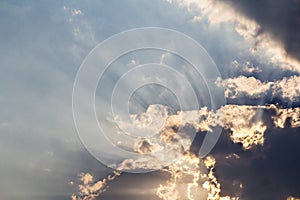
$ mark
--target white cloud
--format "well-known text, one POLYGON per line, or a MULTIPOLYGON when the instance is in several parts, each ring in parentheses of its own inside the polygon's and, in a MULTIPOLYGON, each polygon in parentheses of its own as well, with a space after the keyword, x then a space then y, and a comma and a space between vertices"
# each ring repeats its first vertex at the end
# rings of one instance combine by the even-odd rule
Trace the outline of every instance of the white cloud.
POLYGON ((273 88, 272 87, 273 92, 273 96, 279 96, 286 100, 291 101, 289 102, 299 101, 300 99, 300 76, 294 76, 287 78, 285 77, 281 80, 275 82, 273 88))
POLYGON ((236 129, 231 127, 232 133, 230 137, 234 143, 240 143, 242 144, 244 149, 249 149, 254 146, 257 145, 263 145, 264 143, 264 134, 267 128, 262 122, 258 122, 253 124, 249 127, 249 126, 244 127, 238 126, 236 129))
POLYGON ((81 173, 80 176, 80 181, 83 183, 77 186, 79 191, 77 195, 73 194, 71 197, 72 200, 94 200, 102 193, 106 191, 108 187, 107 184, 108 181, 112 181, 120 175, 120 173, 115 171, 112 175, 109 175, 105 178, 96 182, 93 180, 94 178, 91 174, 87 173, 81 173))
POLYGON ((292 128, 300 127, 300 108, 294 108, 282 109, 274 107, 275 112, 276 110, 276 115, 272 117, 274 122, 275 126, 280 128, 284 128, 287 121, 289 120, 290 123, 292 128))
POLYGON ((238 76, 240 77, 224 79, 226 80, 217 79, 216 84, 217 86, 225 88, 225 97, 233 99, 241 97, 246 96, 253 98, 260 98, 264 96, 269 92, 272 93, 272 98, 276 97, 281 99, 285 102, 291 103, 300 101, 300 87, 299 89, 300 81, 300 76, 284 77, 283 79, 273 82, 272 81, 268 82, 263 82, 253 77, 238 76))
POLYGON ((236 78, 230 78, 223 80, 222 81, 219 77, 216 81, 216 85, 219 87, 224 87, 225 89, 225 97, 233 99, 244 96, 250 96, 253 98, 259 98, 263 95, 264 95, 269 91, 271 86, 272 86, 273 82, 263 83, 259 80, 253 77, 250 77, 240 76, 236 78))
MULTIPOLYGON (((204 107, 199 110, 191 111, 180 111, 175 114, 170 114, 166 117, 164 125, 158 133, 157 137, 145 138, 137 138, 134 147, 136 152, 143 153, 149 153, 157 158, 156 163, 159 159, 166 151, 171 152, 168 155, 169 159, 175 158, 183 153, 180 149, 186 150, 190 145, 195 133, 200 131, 204 132, 208 131, 208 132, 212 131, 213 127, 220 126, 229 131, 232 142, 237 143, 241 143, 244 149, 249 149, 257 145, 264 145, 264 134, 267 129, 267 127, 260 116, 262 111, 265 109, 274 109, 278 111, 277 115, 274 118, 274 123, 278 124, 280 120, 287 115, 281 114, 286 112, 290 113, 289 117, 293 117, 293 123, 295 126, 298 124, 297 117, 295 110, 290 111, 286 109, 279 111, 277 107, 272 105, 268 106, 258 106, 236 105, 226 105, 215 111, 211 111, 204 107)), ((161 114, 155 112, 158 118, 160 119, 161 114)), ((163 113, 163 108, 159 110, 163 113)), ((153 111, 157 109, 149 109, 153 111)), ((148 108, 146 112, 150 111, 148 108)), ((151 105, 154 106, 161 106, 157 105, 151 105)))

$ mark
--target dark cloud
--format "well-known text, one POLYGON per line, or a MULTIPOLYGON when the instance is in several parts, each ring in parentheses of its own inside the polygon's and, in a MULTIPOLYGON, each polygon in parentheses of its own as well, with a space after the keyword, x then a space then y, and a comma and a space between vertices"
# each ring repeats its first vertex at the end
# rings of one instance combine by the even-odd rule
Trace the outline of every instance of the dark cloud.
POLYGON ((271 121, 265 119, 271 119, 271 111, 266 111, 263 116, 265 123, 269 126, 265 134, 265 142, 264 146, 258 146, 250 150, 244 151, 237 144, 233 145, 228 136, 227 132, 224 133, 212 153, 216 158, 217 162, 216 167, 216 175, 220 182, 222 187, 222 191, 223 195, 239 195, 244 200, 263 200, 268 199, 281 200, 285 199, 289 196, 299 196, 300 186, 299 182, 300 178, 298 171, 300 167, 300 163, 299 159, 300 153, 300 147, 298 143, 300 140, 299 128, 295 129, 290 128, 289 124, 283 129, 275 128, 271 121), (225 158, 229 153, 235 153, 240 156, 239 160, 233 157, 229 158, 225 158), (243 186, 241 190, 238 186, 241 182, 243 186))
POLYGON ((299 60, 300 58, 300 0, 288 0, 290 1, 282 0, 260 0, 256 1, 242 0, 230 0, 229 2, 235 7, 243 13, 250 18, 255 20, 261 25, 262 31, 268 32, 283 43, 287 52, 294 56, 299 60))

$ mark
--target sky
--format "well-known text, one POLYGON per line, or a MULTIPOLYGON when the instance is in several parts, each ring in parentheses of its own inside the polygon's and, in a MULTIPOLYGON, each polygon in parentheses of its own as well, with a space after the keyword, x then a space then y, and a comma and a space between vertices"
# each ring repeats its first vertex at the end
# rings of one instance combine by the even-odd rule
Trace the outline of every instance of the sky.
MULTIPOLYGON (((300 160, 300 148, 298 144, 300 138, 300 0, 255 1, 184 0, 64 1, 26 1, 0 1, 0 92, 1 113, 0 118, 0 200, 54 200, 129 199, 133 200, 144 199, 180 199, 229 199, 254 200, 300 198, 300 160), (158 149, 168 150, 171 161, 161 169, 160 163, 147 157, 147 162, 136 162, 128 159, 122 160, 127 154, 118 155, 105 147, 105 139, 89 141, 97 147, 95 151, 91 150, 85 141, 75 124, 72 107, 72 93, 78 72, 90 53, 97 45, 113 35, 132 29, 145 27, 158 27, 179 32, 191 38, 203 47, 199 54, 187 47, 185 42, 168 44, 176 49, 183 49, 189 55, 205 60, 200 72, 209 74, 217 71, 217 75, 208 86, 205 77, 199 77, 188 61, 177 55, 161 50, 145 49, 124 54, 111 63, 111 68, 107 68, 105 78, 100 80, 95 91, 96 116, 101 120, 106 120, 110 106, 106 96, 131 68, 152 63, 149 71, 158 80, 168 80, 169 88, 164 88, 161 84, 138 88, 130 97, 129 112, 135 128, 118 118, 112 120, 130 132, 139 132, 140 137, 133 141, 130 134, 123 136, 108 124, 102 127, 109 132, 108 138, 124 149, 143 155, 158 151, 155 155, 165 157, 158 149), (214 147, 205 158, 199 158, 198 153, 205 136, 217 131, 221 133, 214 147), (161 126, 160 121, 165 122, 156 139, 143 139, 148 133, 161 126), (178 72, 172 74, 160 69, 154 63, 171 66, 178 72), (208 98, 215 91, 221 92, 216 105, 210 104, 208 98), (116 169, 108 168, 106 161, 117 160, 116 169), (135 174, 128 171, 147 168, 151 172, 135 174), (181 103, 186 106, 182 112, 178 112, 181 103), (98 147, 102 151, 101 155, 94 155, 98 147), (189 89, 196 91, 196 96, 190 95, 189 89), (98 160, 105 155, 104 163, 98 160), (180 95, 173 94, 175 89, 180 95), (116 171, 127 171, 121 174, 116 171), (190 83, 187 87, 186 80, 190 83)), ((127 91, 143 78, 144 68, 140 69, 116 90, 116 101, 111 103, 125 109, 122 103, 127 91)), ((85 93, 80 93, 78 101, 84 106, 80 114, 86 121, 83 127, 89 130, 91 121, 85 109, 85 93)), ((168 35, 153 34, 146 42, 167 38, 168 35)), ((104 59, 116 49, 108 49, 96 58, 104 59)), ((132 45, 131 41, 122 40, 116 44, 124 47, 132 45)), ((83 85, 83 92, 90 90, 83 85)))

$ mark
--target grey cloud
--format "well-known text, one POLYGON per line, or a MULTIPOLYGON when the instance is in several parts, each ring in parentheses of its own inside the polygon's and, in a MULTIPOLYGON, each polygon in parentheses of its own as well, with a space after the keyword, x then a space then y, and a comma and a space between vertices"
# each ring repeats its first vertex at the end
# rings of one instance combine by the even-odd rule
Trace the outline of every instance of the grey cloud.
POLYGON ((279 0, 275 2, 271 0, 261 1, 252 1, 242 0, 243 1, 232 0, 228 1, 228 3, 247 16, 253 19, 258 22, 261 26, 263 31, 267 32, 271 34, 283 43, 286 50, 289 53, 300 59, 300 48, 299 44, 300 38, 300 34, 299 30, 300 25, 299 21, 300 15, 300 6, 299 1, 291 1, 279 0))

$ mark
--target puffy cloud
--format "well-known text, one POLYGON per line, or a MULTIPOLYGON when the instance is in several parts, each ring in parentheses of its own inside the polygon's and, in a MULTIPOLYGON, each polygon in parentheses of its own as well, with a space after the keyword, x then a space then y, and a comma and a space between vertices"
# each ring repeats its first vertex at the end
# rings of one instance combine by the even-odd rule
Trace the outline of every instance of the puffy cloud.
MULTIPOLYGON (((151 153, 148 155, 159 157, 163 156, 163 152, 169 151, 168 157, 171 159, 176 157, 187 149, 193 140, 193 133, 200 132, 211 132, 214 127, 219 126, 230 131, 230 138, 235 143, 241 143, 244 149, 249 149, 257 145, 264 145, 264 134, 267 128, 263 121, 259 116, 263 109, 278 109, 274 106, 259 106, 237 105, 225 105, 215 111, 211 111, 206 107, 201 108, 200 110, 184 111, 180 111, 175 114, 171 114, 167 115, 163 126, 155 137, 147 138, 147 139, 138 137, 135 142, 135 152, 143 153, 151 153)), ((161 114, 156 113, 159 119, 161 114)), ((296 125, 298 122, 294 119, 296 125)), ((150 112, 148 108, 146 112, 150 112)), ((149 109, 153 111, 157 109, 149 109)), ((154 106, 162 106, 158 105, 151 105, 154 106)), ((159 109, 162 111, 165 109, 159 109)))
POLYGON ((77 195, 73 194, 71 197, 72 200, 92 200, 96 199, 99 195, 107 190, 107 183, 108 181, 112 181, 117 177, 121 174, 120 173, 116 171, 112 174, 114 175, 109 175, 105 178, 101 180, 94 182, 93 179, 94 179, 92 175, 88 173, 81 173, 80 176, 80 181, 83 183, 79 185, 78 188, 79 191, 77 195))
POLYGON ((215 158, 211 157, 212 156, 207 156, 204 161, 205 167, 209 169, 209 168, 213 168, 214 167, 216 162, 215 158))
MULTIPOLYGON (((264 144, 264 134, 267 128, 260 116, 262 110, 274 110, 274 114, 273 118, 275 126, 283 128, 288 118, 291 118, 291 127, 296 127, 300 126, 300 108, 286 109, 279 108, 274 105, 264 106, 230 105, 226 105, 215 111, 210 111, 205 107, 195 111, 181 111, 174 114, 168 114, 164 126, 159 132, 158 139, 152 140, 149 138, 138 138, 134 147, 136 152, 145 155, 138 159, 127 159, 114 166, 117 170, 111 175, 99 181, 94 182, 93 177, 89 174, 81 174, 82 185, 78 187, 79 191, 78 195, 72 195, 72 200, 93 200, 107 190, 107 182, 111 181, 120 176, 120 172, 135 169, 156 169, 161 168, 161 171, 168 174, 168 178, 164 184, 160 184, 156 190, 156 195, 163 200, 170 200, 186 198, 190 200, 196 199, 200 196, 212 200, 235 200, 239 197, 221 196, 221 186, 214 172, 216 161, 212 156, 208 156, 203 160, 186 149, 177 141, 186 139, 191 130, 196 131, 211 131, 214 126, 221 126, 230 131, 230 138, 235 143, 241 143, 245 150, 249 149, 255 146, 264 144), (172 163, 165 163, 161 161, 161 156, 167 156, 171 159, 174 159, 172 163), (163 155, 156 149, 167 148, 163 155), (193 129, 184 129, 184 127, 193 127, 193 129)), ((239 155, 233 154, 229 154, 226 159, 233 158, 240 159, 239 155)), ((162 107, 161 105, 152 105, 153 108, 148 110, 157 111, 154 106, 162 107)), ((155 113, 161 117, 161 113, 155 113)), ((191 144, 190 140, 185 143, 191 144)), ((163 112, 164 109, 158 109, 163 112)))
POLYGON ((284 128, 286 123, 287 122, 289 121, 292 128, 300 127, 300 108, 294 108, 282 109, 274 107, 275 111, 276 111, 276 115, 272 117, 274 121, 275 126, 280 128, 284 128))
POLYGON ((240 76, 236 78, 230 78, 223 80, 222 81, 220 77, 216 81, 216 85, 220 87, 224 87, 225 89, 225 97, 234 99, 240 97, 244 95, 250 96, 254 98, 258 98, 265 94, 269 91, 271 86, 274 83, 263 83, 259 80, 253 77, 250 77, 240 76))
POLYGON ((86 174, 81 174, 81 181, 82 181, 84 185, 86 185, 93 181, 93 176, 88 173, 86 174))
POLYGON ((273 96, 280 96, 284 99, 291 101, 299 101, 300 99, 300 86, 299 88, 300 82, 300 76, 294 76, 287 78, 285 77, 281 80, 275 82, 273 88, 272 87, 273 92, 273 96))
MULTIPOLYGON (((160 133, 160 136, 163 141, 166 142, 172 141, 173 137, 178 137, 176 131, 181 127, 190 127, 194 127, 195 131, 208 131, 212 131, 212 128, 218 126, 225 127, 223 128, 231 131, 230 136, 231 140, 235 143, 241 143, 244 149, 249 149, 256 145, 263 145, 264 141, 264 133, 267 129, 259 117, 257 119, 257 115, 260 109, 264 109, 268 107, 262 106, 231 105, 226 105, 215 111, 209 111, 208 108, 204 107, 197 111, 181 111, 176 114, 168 116, 166 120, 165 127, 160 133)), ((184 134, 190 134, 189 132, 184 134)), ((185 130, 184 128, 180 130, 185 130)))
POLYGON ((296 102, 300 102, 300 90, 299 86, 300 82, 300 76, 285 77, 282 79, 274 82, 270 81, 271 82, 263 82, 253 77, 240 76, 235 78, 230 78, 223 80, 219 77, 216 81, 216 85, 220 87, 225 87, 225 98, 235 99, 240 97, 247 96, 253 98, 260 98, 266 96, 270 92, 273 98, 276 97, 281 99, 285 102, 290 102, 288 103, 296 102))
POLYGON ((262 122, 256 122, 258 123, 254 123, 251 127, 238 127, 237 130, 233 128, 232 129, 233 131, 231 136, 230 137, 234 143, 240 143, 243 145, 244 149, 250 149, 251 147, 259 144, 262 145, 264 144, 264 134, 267 128, 262 122))
POLYGON ((243 106, 237 105, 225 105, 215 112, 217 117, 212 119, 211 125, 215 123, 231 131, 230 138, 235 143, 241 143, 244 149, 249 149, 257 145, 263 145, 264 141, 264 134, 267 128, 263 123, 258 115, 261 109, 265 109, 265 106, 251 106, 241 105, 243 106))
MULTIPOLYGON (((206 131, 211 132, 213 127, 220 126, 230 131, 230 138, 235 143, 241 143, 244 149, 249 149, 257 145, 264 145, 264 134, 267 129, 267 127, 261 117, 261 113, 265 110, 274 110, 275 113, 272 119, 276 127, 284 128, 285 123, 289 120, 292 128, 300 127, 300 108, 279 108, 274 105, 261 106, 239 105, 225 105, 215 111, 210 111, 206 106, 197 111, 179 111, 178 113, 169 115, 166 120, 164 127, 159 134, 162 142, 160 145, 173 141, 177 141, 179 138, 177 130, 186 131, 183 135, 180 136, 182 140, 186 135, 190 134, 189 131, 205 132, 206 131), (185 129, 182 127, 192 127, 195 129, 185 129)), ((145 146, 153 148, 151 142, 145 146)), ((174 144, 170 143, 171 147, 174 144)))

